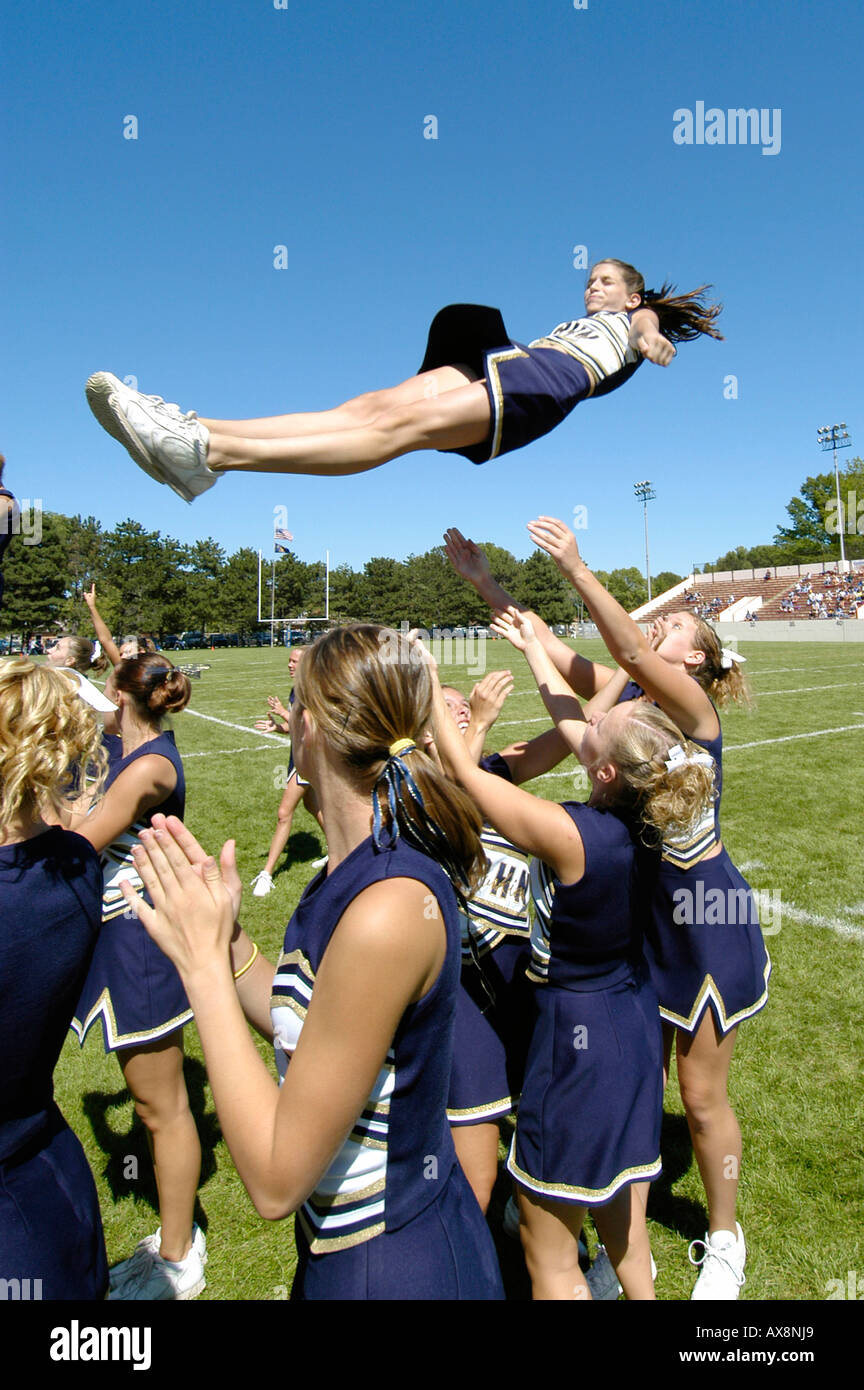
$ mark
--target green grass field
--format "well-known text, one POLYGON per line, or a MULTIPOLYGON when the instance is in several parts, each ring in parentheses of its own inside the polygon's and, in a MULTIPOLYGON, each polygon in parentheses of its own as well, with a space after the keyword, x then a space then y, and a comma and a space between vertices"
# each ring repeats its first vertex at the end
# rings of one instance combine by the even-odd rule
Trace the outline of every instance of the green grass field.
MULTIPOLYGON (((851 1269, 864 1278, 862 1072, 864 913, 864 852, 860 819, 864 798, 864 650, 856 645, 748 643, 743 646, 756 703, 750 714, 734 708, 724 715, 723 841, 754 887, 781 895, 782 914, 767 942, 774 966, 767 1009, 739 1030, 730 1091, 744 1136, 739 1213, 749 1249, 744 1300, 821 1300, 851 1269)), ((235 837, 241 875, 247 884, 266 859, 288 755, 288 741, 262 737, 252 727, 270 693, 288 697, 287 651, 252 649, 201 654, 211 665, 193 685, 192 705, 174 724, 187 775, 187 824, 209 850, 235 837)), ((143 1130, 135 1118, 117 1062, 104 1054, 98 1025, 80 1051, 71 1033, 56 1072, 57 1101, 84 1146, 98 1186, 110 1264, 126 1257, 140 1238, 156 1228, 155 1193, 143 1130)), ((187 1081, 205 1152, 198 1212, 208 1231, 207 1299, 270 1299, 287 1297, 294 1270, 292 1222, 267 1224, 254 1212, 221 1139, 194 1026, 186 1029, 187 1081)), ((663 1145, 664 1173, 651 1190, 649 1217, 659 1299, 688 1299, 695 1273, 687 1262, 688 1242, 705 1234, 703 1195, 673 1074, 666 1096, 663 1145)), ((324 844, 317 823, 301 809, 269 898, 244 897, 242 922, 272 960, 279 954, 283 930, 324 844)), ((489 667, 513 669, 516 685, 489 740, 490 751, 546 728, 541 701, 523 659, 503 642, 489 642, 485 654, 489 667)), ((498 1232, 508 1184, 500 1179, 490 1215, 511 1297, 528 1297, 518 1249, 498 1232)), ((570 760, 530 789, 549 800, 585 799, 573 786, 577 765, 570 760)), ((469 691, 479 672, 444 664, 441 678, 469 691)), ((604 661, 601 642, 579 644, 583 654, 604 661)))

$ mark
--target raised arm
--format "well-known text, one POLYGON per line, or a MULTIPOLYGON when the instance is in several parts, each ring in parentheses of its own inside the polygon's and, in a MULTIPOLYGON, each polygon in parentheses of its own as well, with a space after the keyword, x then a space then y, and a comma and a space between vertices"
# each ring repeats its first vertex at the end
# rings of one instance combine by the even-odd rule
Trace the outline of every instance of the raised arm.
MULTIPOLYGON (((471 584, 493 611, 502 611, 512 607, 527 612, 525 605, 518 603, 492 576, 485 553, 471 540, 464 538, 459 530, 451 527, 445 534, 445 550, 452 566, 461 577, 471 584)), ((590 698, 599 691, 608 680, 611 673, 608 667, 590 661, 574 652, 553 633, 539 615, 531 613, 536 632, 554 664, 577 694, 584 698, 590 698)))
POLYGON ((485 818, 512 843, 545 861, 562 882, 571 883, 579 880, 584 873, 585 859, 581 838, 571 818, 561 806, 543 800, 476 766, 446 708, 436 673, 434 679, 434 696, 433 709, 436 745, 444 767, 465 789, 474 800, 485 818))
POLYGON ((586 726, 583 710, 573 691, 554 666, 536 635, 532 620, 525 614, 511 609, 496 618, 492 627, 524 653, 548 712, 567 747, 579 757, 586 726))
POLYGON ((596 578, 582 560, 575 537, 564 523, 554 518, 542 516, 528 525, 529 533, 536 544, 552 556, 562 573, 579 593, 590 612, 612 657, 673 720, 688 737, 711 739, 719 733, 719 721, 708 696, 690 675, 667 662, 654 650, 651 642, 621 606, 596 578))
POLYGON ((513 690, 513 677, 509 670, 488 672, 474 687, 469 698, 471 718, 464 735, 465 742, 475 763, 480 761, 488 734, 497 719, 506 698, 513 690))
POLYGON ((96 636, 99 641, 106 656, 113 666, 118 665, 121 660, 119 650, 114 642, 110 631, 100 614, 96 606, 95 581, 89 591, 85 590, 82 595, 89 609, 96 636))

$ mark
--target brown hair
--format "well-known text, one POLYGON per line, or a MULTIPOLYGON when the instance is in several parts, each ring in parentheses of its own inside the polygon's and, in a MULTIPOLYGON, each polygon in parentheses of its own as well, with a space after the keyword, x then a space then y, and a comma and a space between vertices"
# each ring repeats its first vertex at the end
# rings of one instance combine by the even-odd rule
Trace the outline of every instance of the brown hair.
POLYGON ((44 809, 58 810, 79 795, 89 774, 96 776, 89 789, 96 795, 107 772, 107 758, 102 741, 101 726, 92 709, 78 696, 78 682, 61 671, 20 656, 0 660, 0 827, 20 817, 33 819, 44 809))
POLYGON ((620 777, 617 791, 613 793, 613 804, 637 810, 654 840, 685 831, 698 823, 715 798, 714 771, 704 763, 684 763, 670 769, 666 765, 671 749, 678 744, 688 759, 706 751, 685 736, 664 711, 640 700, 618 735, 609 755, 620 777))
POLYGON ((191 694, 191 684, 187 676, 169 663, 163 655, 147 653, 121 661, 114 669, 113 678, 116 689, 131 695, 140 713, 152 721, 160 720, 163 716, 181 711, 188 704, 191 694))
POLYGON ((58 640, 64 640, 68 642, 72 658, 68 664, 75 670, 85 674, 90 670, 100 672, 106 669, 109 663, 103 653, 94 659, 93 654, 94 644, 90 639, 80 636, 66 634, 58 640))
POLYGON ((722 311, 722 304, 705 303, 702 295, 713 287, 709 284, 703 284, 693 291, 682 295, 676 295, 674 285, 665 281, 658 292, 646 291, 644 277, 635 267, 618 259, 609 257, 598 260, 589 272, 589 278, 597 264, 612 264, 620 270, 630 293, 639 293, 642 298, 642 306, 653 310, 657 315, 661 332, 671 343, 692 340, 703 334, 721 340, 723 336, 713 325, 722 311))
POLYGON ((694 649, 705 651, 705 661, 692 675, 718 707, 723 707, 731 701, 750 706, 751 698, 748 683, 738 663, 734 662, 726 669, 722 664, 722 646, 716 631, 703 619, 694 617, 696 631, 694 649))
POLYGON ((316 639, 297 668, 295 688, 298 707, 308 709, 331 749, 354 775, 358 787, 365 795, 377 792, 384 832, 404 835, 407 842, 440 864, 458 892, 464 894, 480 880, 487 864, 479 837, 483 819, 467 794, 447 780, 420 745, 431 718, 432 682, 427 663, 405 635, 377 625, 357 623, 334 629, 316 639), (406 737, 419 744, 394 759, 389 753, 390 745, 406 737), (413 795, 408 778, 392 779, 392 764, 401 762, 416 787, 420 801, 413 795), (389 802, 392 789, 395 823, 389 802))

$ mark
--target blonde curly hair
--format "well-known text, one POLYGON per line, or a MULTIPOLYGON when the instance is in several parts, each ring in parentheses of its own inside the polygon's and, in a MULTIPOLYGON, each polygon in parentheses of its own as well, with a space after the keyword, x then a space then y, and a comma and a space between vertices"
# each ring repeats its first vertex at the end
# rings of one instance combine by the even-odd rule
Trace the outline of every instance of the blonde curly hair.
POLYGON ((642 837, 652 843, 685 833, 698 824, 716 798, 714 769, 703 762, 682 761, 670 769, 666 766, 672 747, 681 746, 686 761, 704 754, 704 750, 685 736, 664 711, 644 701, 633 702, 632 714, 615 738, 610 751, 610 757, 618 773, 615 804, 637 810, 649 832, 642 837))
POLYGON ((78 695, 78 682, 68 675, 22 656, 0 660, 0 829, 20 819, 35 819, 44 811, 59 812, 80 794, 87 779, 91 793, 98 794, 107 772, 107 757, 102 742, 101 727, 93 711, 78 695))

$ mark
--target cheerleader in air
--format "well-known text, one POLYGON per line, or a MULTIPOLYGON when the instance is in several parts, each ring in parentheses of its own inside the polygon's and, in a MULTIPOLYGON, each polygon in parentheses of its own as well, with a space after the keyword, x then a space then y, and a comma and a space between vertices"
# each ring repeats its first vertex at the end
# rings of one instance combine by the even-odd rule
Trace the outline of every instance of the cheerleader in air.
POLYGON ((722 307, 702 300, 706 285, 680 296, 666 283, 658 293, 646 291, 643 277, 631 264, 608 258, 591 268, 585 292, 585 317, 563 323, 526 346, 511 339, 498 310, 478 305, 451 305, 439 312, 431 324, 425 357, 418 374, 392 388, 365 393, 331 410, 238 421, 206 418, 127 387, 110 373, 98 372, 87 383, 87 399, 98 420, 146 472, 190 502, 230 471, 293 473, 332 476, 364 472, 417 449, 456 452, 478 464, 523 446, 551 431, 580 401, 616 390, 646 360, 667 367, 677 352, 673 344, 705 335, 721 338, 714 324, 722 307))

